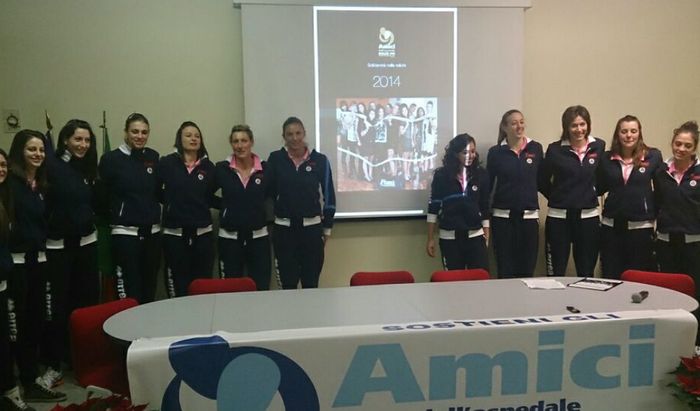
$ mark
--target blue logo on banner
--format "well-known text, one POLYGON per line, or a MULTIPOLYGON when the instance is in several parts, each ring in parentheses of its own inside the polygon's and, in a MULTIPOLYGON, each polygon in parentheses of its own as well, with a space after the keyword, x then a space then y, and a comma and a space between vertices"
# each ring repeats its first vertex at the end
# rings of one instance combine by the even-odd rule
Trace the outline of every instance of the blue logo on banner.
POLYGON ((169 384, 163 396, 161 407, 162 411, 182 411, 179 398, 181 382, 187 384, 193 391, 206 398, 216 401, 218 410, 266 411, 275 396, 278 392, 287 411, 320 411, 318 395, 312 382, 303 369, 291 359, 275 351, 257 347, 230 347, 228 342, 218 336, 187 339, 173 343, 168 350, 169 360, 176 374, 169 384))

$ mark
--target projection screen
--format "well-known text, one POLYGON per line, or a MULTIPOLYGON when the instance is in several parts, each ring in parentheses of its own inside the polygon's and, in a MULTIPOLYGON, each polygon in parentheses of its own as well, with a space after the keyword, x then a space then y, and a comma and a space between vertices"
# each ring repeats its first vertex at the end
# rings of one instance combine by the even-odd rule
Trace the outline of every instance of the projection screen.
POLYGON ((521 107, 522 94, 523 14, 530 1, 502 1, 388 2, 370 6, 336 1, 300 4, 289 1, 251 1, 241 3, 242 18, 245 121, 253 128, 256 138, 255 150, 263 158, 283 145, 281 124, 290 115, 304 120, 309 145, 329 157, 336 186, 338 218, 394 217, 422 215, 426 213, 432 170, 440 166, 446 144, 455 134, 467 132, 476 138, 478 151, 485 157, 486 150, 495 143, 500 116, 508 109, 521 107))

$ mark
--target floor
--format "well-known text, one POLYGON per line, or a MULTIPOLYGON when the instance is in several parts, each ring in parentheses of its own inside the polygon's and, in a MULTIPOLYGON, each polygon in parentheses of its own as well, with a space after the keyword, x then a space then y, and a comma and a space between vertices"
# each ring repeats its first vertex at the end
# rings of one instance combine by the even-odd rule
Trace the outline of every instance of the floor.
MULTIPOLYGON (((73 376, 70 372, 64 373, 64 383, 57 387, 56 390, 65 393, 68 397, 66 401, 61 402, 60 405, 64 407, 72 403, 81 404, 87 397, 87 390, 77 384, 73 376)), ((38 411, 50 411, 55 407, 56 403, 27 403, 38 411)))

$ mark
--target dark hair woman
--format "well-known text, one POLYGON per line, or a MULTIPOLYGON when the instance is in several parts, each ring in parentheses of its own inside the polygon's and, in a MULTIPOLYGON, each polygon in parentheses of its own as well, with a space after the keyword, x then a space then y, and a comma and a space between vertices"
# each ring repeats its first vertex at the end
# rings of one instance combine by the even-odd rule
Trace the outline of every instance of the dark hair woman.
POLYGON ((487 172, 480 166, 474 138, 465 132, 453 138, 446 148, 442 162, 443 166, 435 170, 433 177, 427 217, 428 227, 427 253, 431 258, 436 256, 434 237, 437 225, 439 228, 439 244, 443 259, 443 265, 446 270, 481 268, 488 270, 487 245, 489 230, 489 204, 490 190, 487 172))
POLYGON ((599 194, 606 194, 601 221, 601 261, 603 277, 619 279, 623 271, 630 269, 654 271, 653 247, 654 227, 656 212, 652 183, 653 177, 663 162, 660 151, 646 146, 643 139, 641 122, 636 116, 626 115, 618 120, 612 137, 611 148, 601 159, 597 172, 597 188, 599 194))
POLYGON ((12 257, 8 247, 8 241, 11 217, 13 213, 11 201, 6 180, 8 173, 7 153, 0 148, 0 409, 18 409, 27 408, 14 381, 14 363, 10 348, 10 327, 8 313, 8 278, 13 265, 12 257))
POLYGON ((220 274, 222 278, 241 277, 247 273, 255 282, 258 290, 268 290, 270 285, 271 265, 270 244, 267 226, 268 222, 265 205, 268 183, 264 172, 266 165, 252 150, 254 143, 254 137, 251 128, 246 125, 237 125, 232 128, 229 139, 233 154, 216 165, 216 182, 222 194, 218 245, 220 264, 220 274))
MULTIPOLYGON (((692 276, 697 284, 700 283, 700 162, 697 157, 698 141, 699 136, 698 125, 695 121, 687 121, 674 130, 671 142, 672 156, 657 172, 654 179, 655 194, 658 208, 656 249, 660 270, 664 272, 686 273, 692 276)), ((696 299, 700 297, 700 286, 696 290, 696 299)))
MULTIPOLYGON (((14 137, 8 158, 10 171, 6 183, 13 206, 14 214, 9 216, 12 222, 9 234, 8 246, 14 264, 9 273, 7 284, 7 296, 12 302, 8 307, 8 317, 15 320, 9 324, 9 340, 14 344, 13 357, 9 363, 16 364, 19 371, 19 379, 24 388, 23 398, 28 401, 63 401, 65 394, 54 391, 43 385, 43 379, 38 376, 38 351, 44 332, 46 321, 51 315, 47 292, 46 267, 46 257, 45 252, 47 229, 45 214, 46 173, 44 144, 45 138, 41 132, 30 130, 21 130, 14 137)), ((13 378, 6 382, 3 376, 0 385, 0 391, 4 393, 2 401, 11 408, 22 409, 27 408, 13 378)))
POLYGON ((170 298, 187 295, 187 289, 191 281, 197 278, 211 278, 214 256, 211 211, 215 188, 215 180, 214 165, 208 158, 201 131, 198 125, 191 121, 185 121, 177 130, 174 145, 176 152, 161 158, 157 173, 163 190, 163 246, 166 268, 165 272, 166 290, 170 298))
POLYGON ((598 259, 600 222, 598 192, 595 185, 596 170, 605 150, 605 142, 590 135, 591 131, 591 118, 587 109, 582 105, 568 107, 562 115, 562 134, 560 140, 549 145, 547 149, 538 181, 539 190, 548 200, 548 212, 545 224, 545 250, 547 275, 565 276, 569 257, 572 247, 577 276, 592 276, 598 259))
POLYGON ((132 297, 143 303, 153 301, 156 289, 156 278, 160 261, 160 212, 158 179, 156 170, 159 160, 159 154, 154 150, 146 147, 150 133, 150 125, 147 118, 139 113, 133 113, 126 119, 124 131, 124 143, 114 150, 103 154, 98 169, 101 181, 109 198, 112 255, 115 267, 117 297, 122 298, 132 297))
POLYGON ((302 121, 296 117, 289 117, 282 125, 285 147, 271 153, 268 160, 265 175, 268 179, 269 194, 274 200, 275 229, 273 235, 273 241, 280 285, 283 289, 296 289, 300 281, 303 288, 317 288, 323 264, 325 242, 330 235, 335 213, 335 195, 330 164, 326 156, 308 148, 305 140, 306 134, 302 121))
POLYGON ((94 189, 97 171, 97 161, 96 138, 89 123, 78 118, 67 122, 59 133, 55 157, 46 160, 48 174, 47 208, 48 224, 47 253, 48 267, 47 280, 50 285, 52 318, 47 325, 47 341, 43 341, 42 352, 48 367, 42 378, 46 386, 54 387, 62 380, 61 361, 69 362, 68 317, 74 309, 96 304, 99 300, 100 284, 97 262, 97 236, 94 218, 94 189))
POLYGON ((503 116, 499 124, 497 144, 489 149, 487 160, 487 168, 493 193, 491 219, 494 248, 499 278, 507 278, 533 275, 538 255, 539 229, 539 211, 537 177, 543 157, 543 150, 541 144, 527 137, 525 133, 525 118, 519 110, 508 110, 503 116))

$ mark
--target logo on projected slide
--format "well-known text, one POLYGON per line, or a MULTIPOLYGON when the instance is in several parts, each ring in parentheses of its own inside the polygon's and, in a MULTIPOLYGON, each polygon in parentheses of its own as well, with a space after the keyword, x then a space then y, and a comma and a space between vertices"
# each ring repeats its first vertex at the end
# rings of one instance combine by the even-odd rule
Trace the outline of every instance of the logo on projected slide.
POLYGON ((180 389, 183 382, 192 390, 204 398, 215 401, 217 410, 266 411, 278 394, 283 403, 285 411, 320 411, 318 394, 311 380, 304 370, 290 358, 273 350, 253 346, 230 347, 228 342, 219 336, 211 336, 186 339, 173 343, 168 350, 169 361, 176 375, 170 382, 162 398, 161 410, 183 411, 180 402, 180 389))
POLYGON ((390 30, 382 26, 379 30, 379 35, 378 56, 381 57, 395 57, 396 53, 395 38, 394 33, 390 30))

